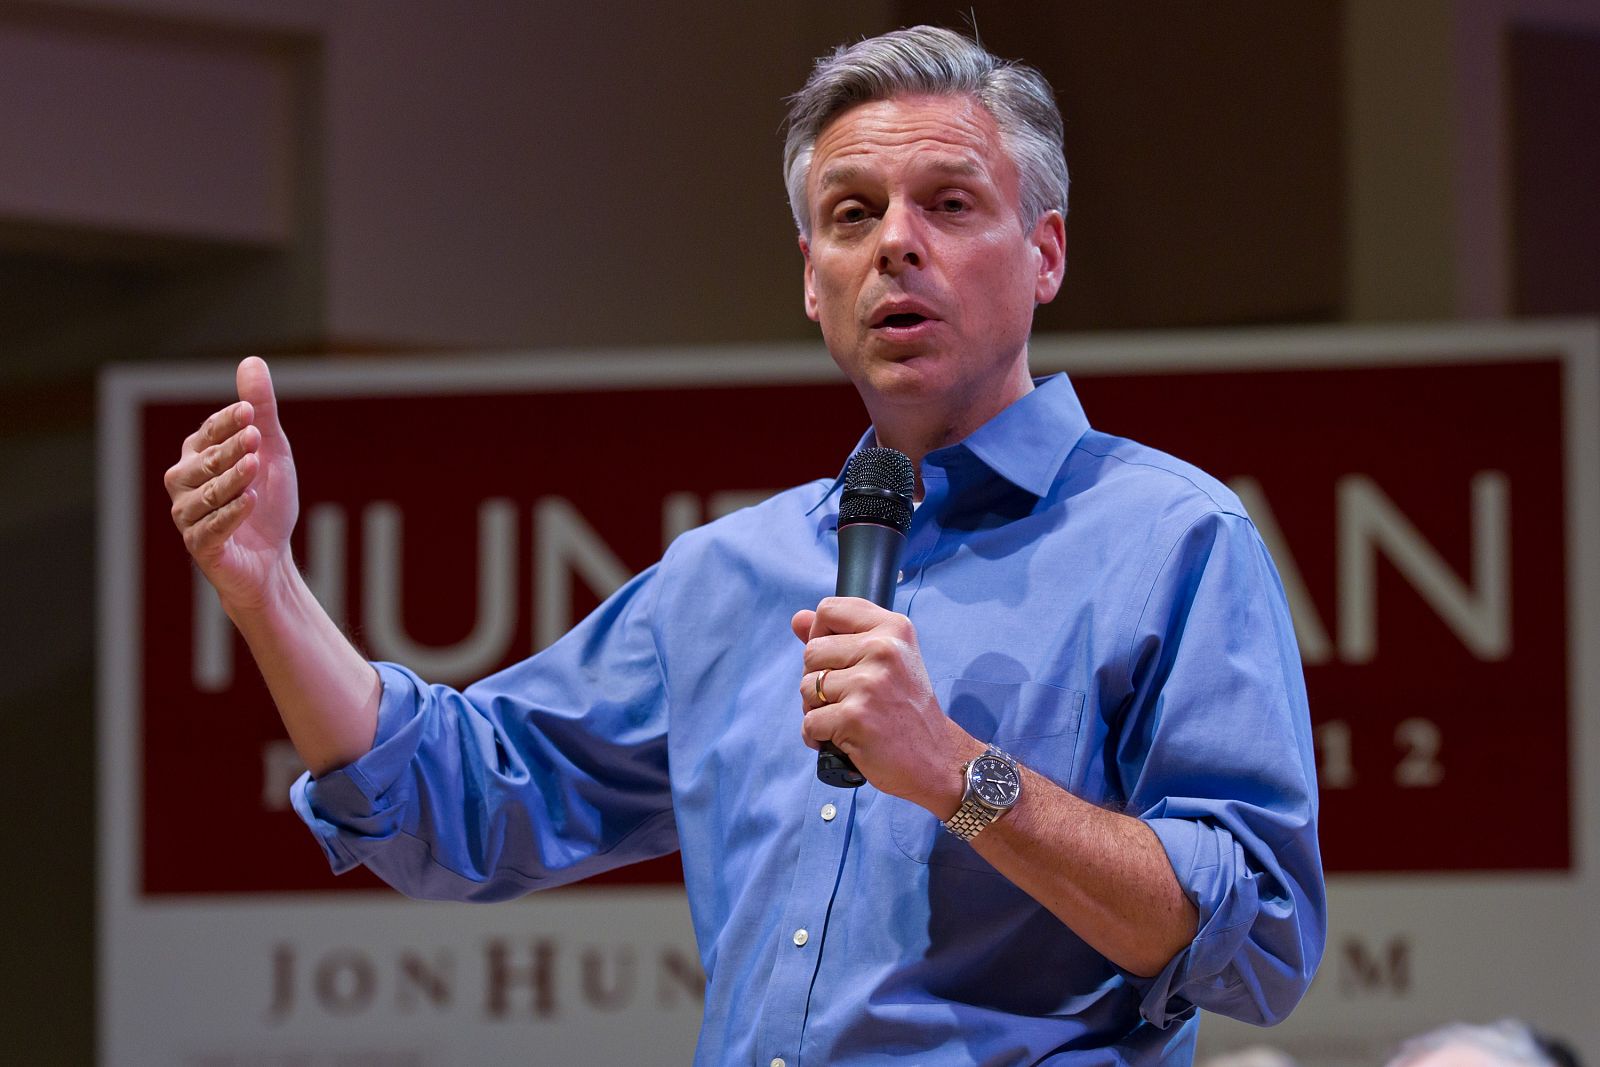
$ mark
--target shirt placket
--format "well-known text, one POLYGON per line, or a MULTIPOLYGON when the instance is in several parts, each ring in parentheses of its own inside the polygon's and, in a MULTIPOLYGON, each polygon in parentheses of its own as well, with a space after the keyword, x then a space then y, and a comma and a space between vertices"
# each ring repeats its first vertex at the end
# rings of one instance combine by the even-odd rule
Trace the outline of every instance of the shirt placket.
MULTIPOLYGON (((809 791, 796 869, 777 934, 780 944, 758 1020, 755 1064, 759 1067, 800 1067, 805 1028, 832 909, 841 892, 844 863, 852 835, 857 796, 871 785, 848 791, 813 780, 809 791)), ((909 532, 895 591, 895 610, 906 612, 922 568, 940 534, 933 518, 948 489, 943 470, 925 470, 925 497, 909 532)))
POLYGON ((840 887, 841 874, 849 843, 857 791, 842 789, 814 780, 810 786, 795 872, 777 933, 780 942, 757 1027, 757 1052, 755 1063, 764 1067, 799 1067, 803 1033, 816 972, 825 946, 829 918, 840 887))
POLYGON ((924 496, 914 515, 900 563, 895 598, 895 610, 909 615, 911 600, 921 583, 924 570, 939 540, 940 528, 936 518, 945 503, 949 490, 949 483, 942 468, 926 462, 923 469, 924 496))

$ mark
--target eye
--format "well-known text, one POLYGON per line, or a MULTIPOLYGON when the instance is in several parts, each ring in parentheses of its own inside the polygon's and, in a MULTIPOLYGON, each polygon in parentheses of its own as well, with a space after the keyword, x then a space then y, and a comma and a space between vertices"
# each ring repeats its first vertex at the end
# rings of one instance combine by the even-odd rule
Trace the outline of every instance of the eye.
POLYGON ((834 222, 842 224, 854 224, 865 220, 869 217, 866 209, 859 202, 847 201, 835 208, 834 215, 834 222))
POLYGON ((970 209, 970 205, 965 200, 958 197, 949 196, 939 199, 938 206, 940 211, 950 214, 956 214, 964 212, 970 209))

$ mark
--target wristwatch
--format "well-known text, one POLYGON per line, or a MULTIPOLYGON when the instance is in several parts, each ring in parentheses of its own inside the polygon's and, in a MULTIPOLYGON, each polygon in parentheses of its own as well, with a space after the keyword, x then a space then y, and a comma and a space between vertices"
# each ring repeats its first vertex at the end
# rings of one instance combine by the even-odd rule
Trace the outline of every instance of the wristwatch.
POLYGON ((965 841, 971 841, 980 831, 1017 805, 1021 790, 1021 770, 1019 764, 1008 755, 991 744, 985 752, 968 763, 964 769, 965 786, 961 804, 955 814, 943 824, 950 832, 965 841))

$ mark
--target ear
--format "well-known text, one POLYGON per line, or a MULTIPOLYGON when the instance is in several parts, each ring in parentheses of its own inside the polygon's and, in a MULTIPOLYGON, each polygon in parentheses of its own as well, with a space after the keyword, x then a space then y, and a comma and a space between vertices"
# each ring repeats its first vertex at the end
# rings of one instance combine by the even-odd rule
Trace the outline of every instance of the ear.
POLYGON ((804 286, 804 306, 807 317, 815 322, 820 321, 815 286, 814 268, 809 250, 809 244, 805 236, 800 236, 797 241, 804 260, 803 282, 804 286))
POLYGON ((1051 210, 1043 214, 1037 222, 1029 239, 1039 256, 1035 288, 1035 301, 1041 304, 1050 302, 1058 294, 1064 279, 1066 245, 1064 219, 1059 211, 1051 210))

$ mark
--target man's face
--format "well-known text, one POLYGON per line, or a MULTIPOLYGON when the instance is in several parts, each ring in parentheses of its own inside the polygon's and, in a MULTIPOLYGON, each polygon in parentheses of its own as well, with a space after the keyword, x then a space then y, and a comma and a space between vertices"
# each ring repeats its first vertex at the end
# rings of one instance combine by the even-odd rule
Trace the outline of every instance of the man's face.
POLYGON ((1060 286, 1064 260, 1064 231, 1059 213, 1049 212, 1027 233, 1019 217, 1019 177, 991 115, 972 97, 919 95, 861 104, 836 117, 817 137, 807 181, 812 234, 800 244, 805 257, 805 295, 807 315, 819 323, 833 358, 859 389, 876 419, 886 407, 941 402, 948 411, 982 408, 986 419, 1027 389, 1026 346, 1035 304, 1052 299, 1060 286))

